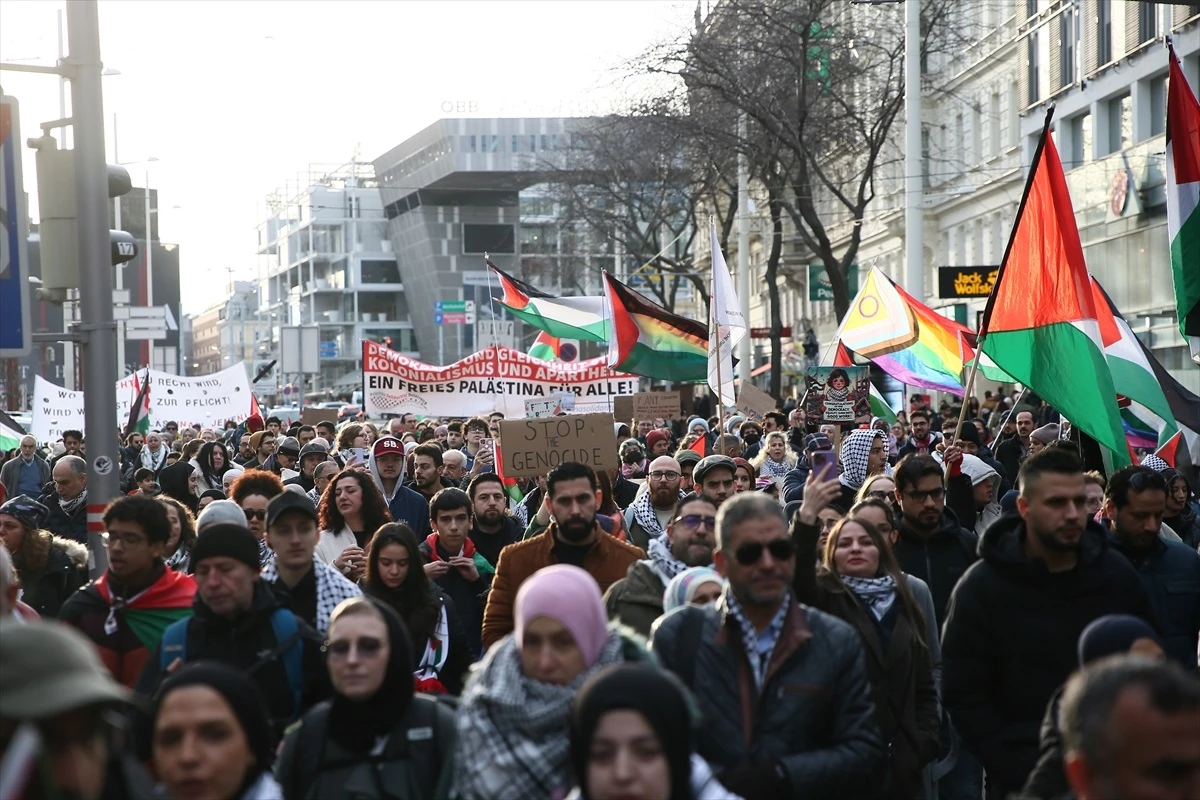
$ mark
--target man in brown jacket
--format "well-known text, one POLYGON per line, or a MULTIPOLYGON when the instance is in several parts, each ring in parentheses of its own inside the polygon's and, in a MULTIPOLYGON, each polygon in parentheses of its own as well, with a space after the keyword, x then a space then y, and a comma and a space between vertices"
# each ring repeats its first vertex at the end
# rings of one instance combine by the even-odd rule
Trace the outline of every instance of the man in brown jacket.
POLYGON ((513 604, 518 590, 523 582, 541 568, 555 564, 572 564, 586 570, 599 584, 601 592, 625 576, 631 564, 646 557, 643 550, 620 541, 605 533, 595 519, 601 495, 594 472, 588 465, 566 462, 553 469, 547 476, 546 504, 554 520, 544 533, 510 545, 501 551, 484 614, 482 633, 483 647, 488 648, 514 629, 513 604))

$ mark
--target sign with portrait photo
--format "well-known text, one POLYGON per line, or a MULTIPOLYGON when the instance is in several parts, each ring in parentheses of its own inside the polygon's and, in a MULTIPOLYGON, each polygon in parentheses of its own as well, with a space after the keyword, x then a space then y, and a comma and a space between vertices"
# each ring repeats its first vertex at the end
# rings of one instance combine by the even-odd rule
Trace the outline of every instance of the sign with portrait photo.
POLYGON ((871 415, 869 401, 869 381, 868 368, 856 366, 818 367, 813 366, 806 371, 806 411, 810 424, 814 422, 842 425, 869 422, 871 415))

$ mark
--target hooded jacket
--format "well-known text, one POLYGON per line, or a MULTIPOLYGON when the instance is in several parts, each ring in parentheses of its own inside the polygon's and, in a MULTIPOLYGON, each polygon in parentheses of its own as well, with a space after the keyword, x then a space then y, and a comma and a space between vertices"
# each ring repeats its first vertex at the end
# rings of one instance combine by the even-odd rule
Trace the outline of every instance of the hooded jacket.
POLYGON ((368 460, 368 467, 373 480, 383 497, 394 522, 402 522, 410 526, 419 537, 426 537, 431 531, 428 502, 421 494, 403 485, 405 478, 403 466, 390 495, 385 489, 378 471, 374 449, 372 446, 368 460))
POLYGON ((882 440, 885 451, 885 459, 883 469, 884 474, 891 475, 891 469, 886 462, 887 436, 882 431, 858 429, 850 432, 843 441, 840 452, 842 471, 839 478, 842 488, 842 493, 837 503, 843 510, 847 510, 853 505, 855 496, 869 476, 868 469, 870 451, 877 438, 882 440))
POLYGON ((1002 478, 997 470, 980 458, 964 453, 960 470, 970 478, 972 488, 986 480, 992 484, 992 501, 976 514, 973 530, 978 536, 982 536, 989 526, 1002 516, 1002 510, 999 504, 1001 493, 1002 478))
POLYGON ((1096 618, 1109 614, 1130 614, 1154 623, 1150 602, 1136 571, 1123 556, 1109 548, 1104 530, 1095 521, 1089 521, 1080 542, 1079 562, 1074 569, 1052 574, 1042 560, 1026 558, 1024 544, 1028 531, 1020 516, 1002 517, 987 530, 979 545, 980 560, 970 568, 954 588, 943 631, 943 699, 968 748, 1004 793, 1019 791, 1037 761, 1040 723, 1050 697, 1078 666, 1077 641, 1084 628, 1096 618))
POLYGON ((24 547, 16 559, 23 563, 16 564, 23 591, 21 600, 44 618, 57 617, 63 604, 87 582, 88 552, 85 546, 72 540, 54 536, 44 531, 27 531, 26 536, 46 537, 48 545, 44 558, 38 558, 36 563, 29 563, 25 555, 30 551, 24 547))

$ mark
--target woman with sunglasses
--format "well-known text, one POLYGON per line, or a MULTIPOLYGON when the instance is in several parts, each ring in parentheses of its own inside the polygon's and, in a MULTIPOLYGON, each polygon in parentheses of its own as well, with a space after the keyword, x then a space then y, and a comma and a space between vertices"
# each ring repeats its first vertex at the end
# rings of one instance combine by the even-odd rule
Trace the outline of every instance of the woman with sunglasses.
POLYGON ((571 701, 585 680, 602 667, 625 662, 650 662, 650 657, 639 639, 616 628, 610 629, 598 585, 586 571, 570 565, 554 565, 538 571, 520 586, 514 604, 515 631, 490 648, 477 670, 472 673, 459 708, 454 793, 463 800, 489 800, 561 796, 573 783, 567 737, 571 701))
POLYGON ((158 797, 180 800, 203 798, 214 800, 265 800, 282 797, 270 770, 273 755, 271 723, 265 701, 256 685, 241 671, 217 662, 198 661, 184 666, 165 680, 155 697, 149 736, 153 769, 159 783, 158 797))
POLYGON ((387 523, 377 530, 368 547, 366 570, 362 583, 364 593, 390 606, 400 615, 410 634, 418 658, 414 674, 418 690, 432 694, 460 694, 468 668, 479 654, 471 652, 461 620, 450 597, 435 583, 428 579, 421 566, 423 562, 415 533, 404 523, 387 523))
POLYGON ((412 646, 402 620, 390 606, 371 597, 358 597, 342 601, 331 614, 325 653, 335 696, 311 709, 285 736, 276 769, 286 800, 319 800, 350 796, 359 800, 402 798, 444 798, 448 796, 456 737, 454 714, 448 707, 422 695, 414 695, 412 646))
MULTIPOLYGON (((915 599, 887 541, 876 526, 861 516, 851 515, 836 524, 830 532, 817 570, 796 568, 793 587, 797 600, 843 619, 855 628, 862 640, 868 675, 875 693, 877 718, 891 757, 888 790, 879 796, 900 800, 922 796, 922 770, 939 752, 939 715, 932 660, 926 640, 931 635, 920 603, 915 599)), ((817 512, 842 493, 843 487, 836 481, 824 481, 813 475, 805 488, 805 498, 793 521, 792 538, 796 544, 798 564, 808 563, 815 557, 819 534, 817 512)))
POLYGON ((243 472, 237 477, 231 487, 230 497, 244 512, 247 526, 260 544, 261 565, 266 566, 275 555, 266 542, 266 517, 268 504, 270 499, 283 492, 284 488, 281 479, 272 472, 259 469, 250 469, 243 472))

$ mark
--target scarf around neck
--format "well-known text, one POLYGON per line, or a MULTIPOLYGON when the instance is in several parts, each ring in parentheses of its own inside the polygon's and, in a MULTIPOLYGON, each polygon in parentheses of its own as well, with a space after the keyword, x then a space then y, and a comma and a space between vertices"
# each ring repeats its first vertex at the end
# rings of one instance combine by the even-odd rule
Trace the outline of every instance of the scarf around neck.
POLYGON ((149 446, 143 446, 140 453, 140 461, 142 466, 157 472, 163 467, 169 449, 164 445, 160 445, 157 456, 154 455, 149 446))
POLYGON ((666 533, 658 518, 652 499, 650 491, 646 491, 638 497, 631 506, 635 521, 654 539, 660 538, 666 533))
POLYGON ((602 667, 624 661, 622 636, 611 629, 595 664, 564 686, 539 682, 523 675, 517 643, 511 634, 487 652, 462 697, 457 720, 459 752, 472 754, 461 762, 454 778, 454 795, 462 797, 553 797, 572 782, 568 732, 571 702, 583 683, 602 667))
MULTIPOLYGON (((316 586, 316 617, 314 627, 324 635, 328 630, 330 617, 334 609, 344 600, 359 596, 363 593, 358 586, 347 579, 336 570, 322 562, 314 554, 313 561, 313 568, 316 586)), ((276 561, 273 559, 261 569, 262 580, 272 583, 280 579, 276 561)))
POLYGON ((778 478, 786 477, 793 468, 786 457, 781 461, 775 461, 768 456, 763 462, 759 470, 759 475, 767 477, 778 478))
POLYGON ((647 549, 648 560, 651 567, 662 580, 665 586, 674 577, 688 568, 686 564, 676 559, 670 551, 669 545, 665 536, 661 536, 650 540, 647 549))
POLYGON ((73 516, 80 508, 87 504, 87 489, 85 488, 77 497, 69 501, 59 498, 59 505, 64 514, 69 517, 73 516))
POLYGON ((866 578, 844 575, 839 575, 842 582, 854 593, 857 598, 868 606, 877 620, 881 620, 886 614, 893 604, 896 596, 897 587, 893 577, 886 574, 880 577, 866 578))

